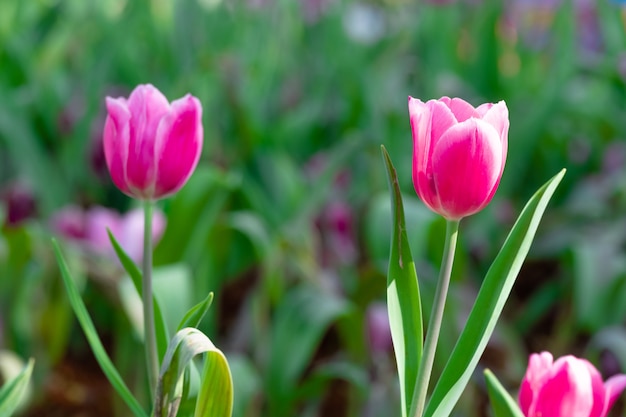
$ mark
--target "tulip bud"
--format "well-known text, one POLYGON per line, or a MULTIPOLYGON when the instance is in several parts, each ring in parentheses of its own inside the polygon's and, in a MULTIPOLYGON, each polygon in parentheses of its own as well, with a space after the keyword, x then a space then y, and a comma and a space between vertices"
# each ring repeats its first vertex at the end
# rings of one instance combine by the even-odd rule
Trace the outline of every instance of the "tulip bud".
POLYGON ((203 140, 203 128, 201 123, 202 107, 198 99, 190 95, 174 101, 170 104, 160 91, 151 85, 138 85, 128 99, 107 97, 106 102, 108 115, 105 123, 103 141, 106 161, 113 182, 124 193, 135 198, 147 200, 154 200, 166 197, 176 192, 185 184, 197 165, 201 152, 203 140))
POLYGON ((606 417, 611 407, 626 386, 626 375, 616 375, 603 382, 600 374, 594 366, 586 360, 569 355, 553 361, 553 356, 547 351, 540 354, 531 354, 529 364, 519 392, 519 401, 523 414, 528 417, 606 417))
POLYGON ((414 146, 413 159, 413 184, 418 195, 429 208, 449 220, 458 220, 482 210, 491 200, 497 188, 504 169, 507 151, 507 141, 509 124, 507 107, 503 101, 496 104, 487 103, 475 108, 461 99, 444 97, 439 100, 431 100, 425 103, 409 96, 409 112, 414 146))

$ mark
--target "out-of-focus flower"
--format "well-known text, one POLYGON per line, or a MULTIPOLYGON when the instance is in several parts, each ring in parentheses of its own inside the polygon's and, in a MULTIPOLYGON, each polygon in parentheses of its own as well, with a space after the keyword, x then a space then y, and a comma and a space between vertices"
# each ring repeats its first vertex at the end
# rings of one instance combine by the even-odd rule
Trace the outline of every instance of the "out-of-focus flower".
POLYGON ((348 7, 343 20, 344 28, 349 37, 355 41, 364 44, 372 44, 382 38, 385 32, 385 18, 382 10, 371 5, 363 3, 353 3, 348 7))
POLYGON ((526 417, 605 417, 613 404, 626 386, 626 375, 616 375, 603 382, 601 375, 593 365, 584 359, 580 359, 570 355, 562 357, 554 361, 551 353, 547 352, 530 355, 528 367, 520 388, 519 397, 519 403, 523 412, 526 417))
POLYGON ((371 303, 366 312, 366 319, 367 333, 370 349, 373 353, 385 353, 390 351, 392 347, 392 338, 386 304, 382 303, 371 303))
POLYGON ((190 95, 174 101, 170 104, 160 91, 150 84, 136 87, 128 99, 107 97, 106 102, 108 114, 105 124, 103 138, 106 161, 114 184, 124 193, 135 198, 147 200, 154 200, 166 197, 176 192, 185 184, 197 165, 203 145, 202 108, 198 99, 190 95))
MULTIPOLYGON (((74 206, 69 206, 57 212, 52 218, 51 223, 52 230, 62 236, 71 240, 82 243, 92 252, 115 259, 116 255, 108 237, 107 228, 111 231, 126 253, 136 262, 140 262, 143 255, 144 215, 142 209, 134 209, 123 215, 113 210, 103 207, 95 206, 86 211, 74 206)), ((164 231, 166 224, 166 219, 162 212, 154 209, 152 223, 152 237, 154 244, 158 243, 164 231)))
POLYGON ((15 182, 10 185, 4 190, 0 196, 0 200, 4 201, 6 213, 5 221, 5 225, 10 226, 17 226, 26 220, 35 216, 37 212, 37 204, 32 189, 27 185, 21 182, 15 182))
POLYGON ((352 262, 356 259, 357 251, 353 228, 353 214, 352 209, 346 202, 336 201, 330 203, 324 210, 322 221, 323 221, 323 231, 327 246, 331 253, 330 255, 334 258, 341 264, 347 264, 352 262))
POLYGON ((476 108, 461 99, 444 97, 439 100, 431 100, 425 103, 409 96, 409 111, 413 140, 413 184, 418 195, 429 208, 447 219, 457 220, 482 210, 491 200, 496 191, 503 172, 507 153, 509 120, 506 104, 502 101, 496 104, 486 103, 476 108))

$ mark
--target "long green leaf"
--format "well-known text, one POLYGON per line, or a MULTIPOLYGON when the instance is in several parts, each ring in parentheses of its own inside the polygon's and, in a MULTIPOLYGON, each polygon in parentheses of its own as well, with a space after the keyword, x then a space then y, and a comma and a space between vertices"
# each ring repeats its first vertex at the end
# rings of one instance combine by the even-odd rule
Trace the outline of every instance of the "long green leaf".
POLYGON ((96 359, 104 373, 114 388, 126 403, 135 416, 140 417, 147 417, 146 413, 127 387, 109 357, 100 340, 93 323, 81 298, 59 246, 56 240, 52 240, 56 257, 68 295, 70 303, 83 330, 96 359))
MULTIPOLYGON (((106 229, 111 243, 122 265, 130 277, 138 294, 140 299, 142 298, 142 273, 134 262, 126 253, 109 229, 106 229)), ((161 361, 165 354, 167 348, 169 337, 163 314, 157 299, 153 295, 153 301, 155 320, 155 332, 157 343, 157 347, 159 358, 161 361)))
POLYGON ((434 390, 425 412, 425 417, 448 417, 468 382, 482 354, 493 331, 519 271, 528 252, 542 216, 549 201, 565 173, 564 169, 537 191, 529 201, 518 218, 498 255, 488 271, 466 324, 434 390))
POLYGON ((0 390, 0 417, 10 417, 20 405, 22 401, 22 398, 27 389, 34 365, 34 359, 31 358, 28 363, 17 376, 6 383, 0 390))
POLYGON ((387 284, 387 298, 389 318, 400 383, 400 389, 402 408, 402 416, 405 417, 409 414, 423 348, 423 328, 421 300, 415 267, 407 237, 402 199, 397 177, 396 171, 386 150, 382 145, 382 153, 387 171, 390 190, 393 217, 392 224, 393 230, 392 234, 387 284))
POLYGON ((228 417, 232 414, 233 400, 233 383, 227 360, 221 351, 215 347, 208 337, 198 330, 193 328, 184 328, 179 331, 170 342, 161 370, 158 383, 155 410, 155 416, 176 416, 183 392, 183 375, 186 368, 190 364, 193 357, 199 354, 206 353, 205 363, 194 416, 228 417))
POLYGON ((501 384, 492 372, 488 368, 484 371, 488 392, 494 415, 494 417, 524 417, 524 416, 516 402, 501 384))

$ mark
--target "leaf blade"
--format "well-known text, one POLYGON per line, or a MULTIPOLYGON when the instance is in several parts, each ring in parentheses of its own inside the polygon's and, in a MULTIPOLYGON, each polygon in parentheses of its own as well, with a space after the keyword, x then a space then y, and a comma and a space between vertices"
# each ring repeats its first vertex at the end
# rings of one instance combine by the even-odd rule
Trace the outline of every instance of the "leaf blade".
POLYGON ((488 390, 488 393, 494 414, 494 417, 524 417, 516 402, 501 384, 494 374, 489 369, 485 369, 484 374, 488 390))
POLYGON ((499 253, 488 271, 465 326, 434 390, 425 412, 425 417, 446 417, 450 415, 463 390, 467 384, 485 348, 524 260, 528 252, 541 218, 550 199, 565 174, 564 169, 544 184, 534 195, 526 205, 512 229, 499 253))
POLYGON ((383 145, 381 148, 387 172, 393 216, 392 224, 393 230, 391 241, 390 256, 387 283, 387 298, 389 318, 400 383, 402 408, 402 416, 406 417, 410 413, 423 347, 423 323, 421 301, 418 281, 407 235, 402 197, 398 182, 396 171, 386 150, 383 145))
POLYGON ((65 260, 56 239, 52 240, 55 254, 72 308, 83 330, 96 359, 107 378, 111 384, 136 417, 148 417, 139 403, 132 394, 115 368, 101 342, 84 303, 72 278, 65 260))
POLYGON ((23 396, 27 389, 34 365, 34 359, 31 358, 19 374, 2 386, 0 390, 0 417, 10 417, 20 405, 23 396))

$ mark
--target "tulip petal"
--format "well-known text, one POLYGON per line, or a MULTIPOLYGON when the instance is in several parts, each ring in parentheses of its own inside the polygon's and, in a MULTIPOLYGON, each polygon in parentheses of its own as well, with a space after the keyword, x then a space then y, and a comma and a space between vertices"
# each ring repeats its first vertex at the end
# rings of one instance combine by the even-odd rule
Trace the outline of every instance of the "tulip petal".
POLYGON ((530 415, 552 417, 588 417, 593 407, 593 401, 591 377, 585 364, 572 356, 567 356, 558 359, 553 366, 551 374, 538 393, 534 406, 530 411, 530 415))
POLYGON ((502 156, 502 145, 498 134, 492 126, 479 119, 471 118, 447 130, 436 145, 432 155, 432 165, 435 193, 439 198, 442 208, 440 212, 448 219, 458 219, 475 213, 483 208, 489 201, 498 182, 503 163, 502 156))
POLYGON ((468 103, 464 100, 460 98, 449 99, 446 103, 447 107, 451 110, 455 117, 458 122, 463 122, 473 117, 480 118, 480 114, 472 105, 468 103))
POLYGON ((108 114, 105 123, 103 138, 103 142, 105 157, 113 183, 123 192, 129 194, 130 192, 127 186, 126 173, 126 163, 128 156, 128 146, 130 139, 129 121, 131 117, 125 98, 115 99, 106 97, 106 105, 108 114))
POLYGON ((591 389, 593 401, 593 407, 589 414, 589 417, 603 417, 606 400, 606 390, 603 382, 602 377, 596 368, 591 363, 584 359, 579 359, 587 368, 591 381, 591 389))
POLYGON ((167 115, 163 118, 157 130, 155 152, 158 162, 158 176, 155 191, 155 198, 160 198, 168 195, 176 191, 186 182, 198 163, 203 143, 203 129, 201 121, 202 115, 202 107, 199 101, 190 94, 172 103, 171 108, 167 115), (160 157, 167 154, 167 158, 160 157))
POLYGON ((616 375, 608 379, 604 384, 605 388, 605 403, 602 415, 602 417, 606 416, 613 405, 619 396, 623 392, 626 387, 626 375, 620 374, 621 375, 616 375))
POLYGON ((413 182, 417 193, 426 205, 437 212, 440 207, 439 199, 434 189, 432 173, 432 154, 436 144, 444 133, 456 123, 454 116, 445 104, 436 100, 431 100, 426 103, 420 101, 409 96, 409 112, 413 138, 413 182))
POLYGON ((551 353, 545 351, 539 354, 532 354, 529 359, 529 364, 524 378, 521 385, 519 395, 519 402, 524 415, 529 415, 529 410, 538 391, 548 377, 549 371, 553 364, 553 357, 551 353))
POLYGON ((130 121, 130 141, 128 145, 127 178, 129 187, 133 193, 147 198, 152 197, 156 176, 155 143, 159 122, 168 111, 170 106, 167 100, 160 91, 151 85, 140 85, 130 95, 128 104, 132 117, 130 121))
MULTIPOLYGON (((504 170, 504 168, 508 150, 508 141, 509 119, 508 109, 504 101, 501 101, 496 104, 491 106, 488 111, 484 115, 482 120, 493 126, 500 136, 502 147, 502 162, 501 171, 499 177, 501 177, 504 170)), ((497 189, 497 184, 488 199, 491 200, 497 189)))

